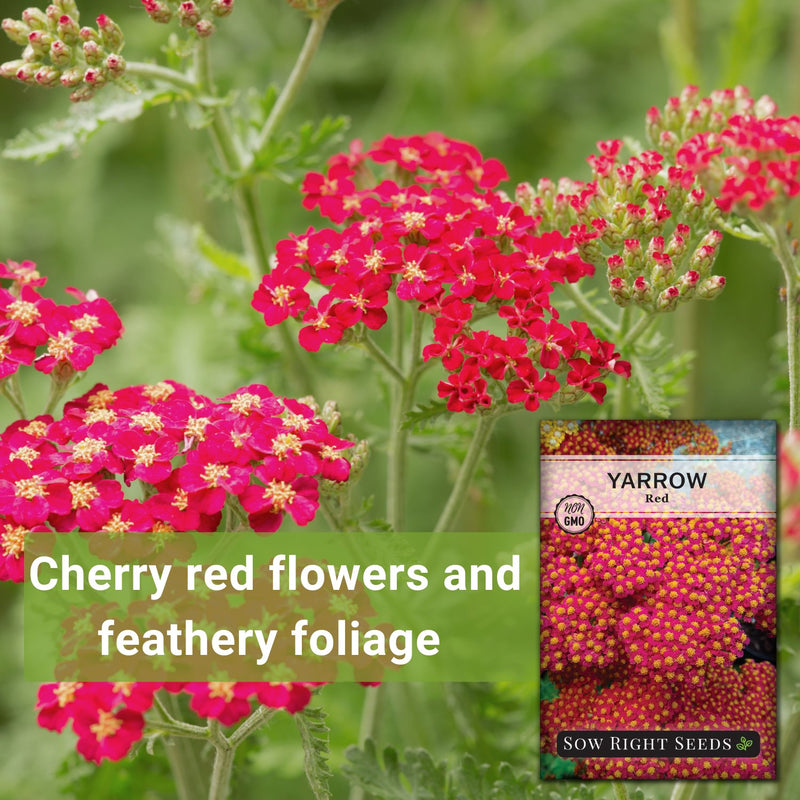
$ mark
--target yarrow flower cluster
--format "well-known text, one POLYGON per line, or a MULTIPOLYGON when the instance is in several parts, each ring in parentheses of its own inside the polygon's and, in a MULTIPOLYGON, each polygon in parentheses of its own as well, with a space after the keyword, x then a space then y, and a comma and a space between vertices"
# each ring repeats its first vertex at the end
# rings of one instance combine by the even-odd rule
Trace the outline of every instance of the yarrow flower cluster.
POLYGON ((0 437, 0 501, 5 512, 0 516, 0 576, 20 581, 23 574, 24 537, 29 530, 138 532, 157 531, 215 531, 219 527, 226 502, 242 509, 252 530, 267 532, 277 531, 286 515, 302 526, 311 522, 318 508, 319 480, 347 481, 351 465, 342 453, 354 444, 333 435, 309 404, 274 396, 266 386, 249 385, 214 402, 183 385, 170 381, 130 387, 114 392, 101 384, 65 406, 63 418, 41 417, 12 424, 0 437), (123 485, 140 484, 147 499, 126 498, 123 485))
POLYGON ((142 4, 150 18, 159 23, 168 23, 175 17, 182 27, 192 29, 199 37, 206 38, 212 35, 216 30, 213 20, 231 15, 236 0, 142 0, 142 4))
POLYGON ((53 373, 58 380, 67 381, 77 372, 83 372, 92 364, 96 356, 116 343, 122 332, 122 323, 110 303, 92 291, 85 293, 73 288, 66 290, 79 301, 70 305, 62 305, 40 295, 37 289, 47 282, 32 262, 25 261, 20 264, 10 261, 0 265, 0 281, 10 281, 9 289, 0 285, 0 382, 17 372, 20 366, 33 364, 37 370, 47 374, 53 373))
MULTIPOLYGON (((563 729, 614 729, 645 730, 707 727, 758 730, 762 737, 761 760, 637 759, 589 759, 578 764, 579 775, 588 778, 774 777, 775 748, 775 668, 770 663, 741 662, 749 642, 746 625, 774 638, 776 628, 775 520, 755 518, 682 518, 598 519, 579 536, 566 533, 552 519, 542 518, 541 663, 546 675, 558 692, 556 699, 542 703, 543 752, 555 752, 555 736, 563 729)), ((684 453, 709 454, 725 453, 712 429, 700 422, 550 422, 542 428, 542 452, 550 454, 635 455, 684 453)))
POLYGON ((125 43, 121 28, 104 13, 96 18, 96 28, 80 25, 80 16, 75 0, 56 0, 43 11, 35 7, 25 10, 20 20, 5 18, 2 23, 3 30, 12 41, 24 47, 21 59, 7 62, 0 66, 0 76, 46 87, 61 85, 72 90, 69 98, 75 102, 91 99, 99 88, 122 77, 126 70, 125 59, 120 55, 125 43))
POLYGON ((723 234, 712 228, 717 211, 691 172, 680 167, 666 167, 663 155, 655 150, 645 151, 624 162, 617 160, 623 146, 620 140, 598 142, 599 154, 588 157, 594 179, 587 183, 563 180, 556 184, 547 179, 540 180, 535 190, 527 183, 517 188, 517 198, 526 209, 540 218, 543 226, 568 232, 577 243, 582 256, 592 263, 606 267, 611 298, 620 306, 637 305, 650 312, 672 311, 681 303, 695 298, 712 299, 724 288, 725 279, 711 272, 723 234))
POLYGON ((697 87, 689 86, 677 97, 670 98, 662 112, 654 107, 648 114, 648 129, 651 139, 673 158, 678 167, 693 175, 698 175, 715 199, 720 210, 745 216, 752 215, 770 222, 784 218, 788 204, 800 193, 800 116, 780 117, 774 100, 766 96, 754 100, 745 87, 715 91, 708 97, 700 97, 697 87))
POLYGON ((69 723, 77 737, 77 751, 88 760, 99 764, 103 759, 118 761, 127 755, 135 743, 142 738, 145 727, 145 714, 153 705, 155 693, 161 689, 173 693, 187 693, 191 698, 189 706, 199 717, 216 720, 224 726, 234 725, 251 713, 253 701, 269 708, 284 709, 291 713, 299 712, 309 704, 314 683, 239 683, 233 682, 161 683, 62 682, 43 684, 39 689, 37 706, 39 726, 61 733, 69 723))
POLYGON ((575 241, 556 232, 537 235, 537 221, 495 188, 507 173, 496 159, 484 159, 473 146, 434 133, 401 138, 386 137, 364 152, 356 141, 348 153, 332 157, 326 174, 310 173, 303 182, 304 204, 345 227, 314 230, 279 242, 274 269, 264 277, 252 301, 268 325, 278 325, 289 317, 301 319, 300 345, 313 352, 323 345, 357 339, 385 325, 390 293, 433 318, 433 342, 423 349, 424 360, 439 359, 449 375, 437 388, 451 411, 474 412, 501 402, 522 403, 531 411, 550 398, 570 403, 588 394, 601 403, 607 390, 602 378, 611 373, 629 376, 631 366, 621 359, 611 343, 598 339, 585 322, 562 323, 549 297, 556 283, 574 282, 594 271, 578 254, 575 241), (372 169, 385 164, 389 177, 379 182, 372 169), (312 280, 323 289, 308 291, 312 280))

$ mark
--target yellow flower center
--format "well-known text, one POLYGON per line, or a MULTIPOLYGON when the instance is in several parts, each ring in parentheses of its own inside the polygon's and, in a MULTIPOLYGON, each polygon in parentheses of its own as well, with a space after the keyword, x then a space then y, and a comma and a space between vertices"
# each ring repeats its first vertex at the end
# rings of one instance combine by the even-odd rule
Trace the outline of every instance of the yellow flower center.
POLYGON ((22 460, 29 468, 38 455, 38 452, 34 449, 30 447, 24 446, 11 454, 11 460, 22 460))
POLYGON ((266 487, 263 494, 263 498, 271 503, 273 511, 282 511, 293 501, 296 496, 296 492, 291 485, 283 481, 273 480, 266 487))
POLYGON ((218 487, 220 480, 229 477, 229 469, 227 466, 220 464, 207 464, 204 469, 201 477, 211 489, 218 487))
POLYGON ((6 524, 5 529, 0 539, 0 545, 2 548, 2 555, 5 557, 11 556, 18 559, 24 551, 24 541, 26 529, 21 526, 13 526, 10 524, 6 524))
POLYGON ((26 325, 31 325, 38 321, 40 317, 40 313, 33 303, 21 300, 16 300, 9 305, 6 310, 8 318, 26 325))
POLYGON ((72 454, 74 460, 83 463, 89 463, 97 455, 104 451, 107 443, 101 439, 91 438, 90 437, 75 443, 72 454))
POLYGON ((302 446, 301 440, 294 433, 282 433, 275 437, 272 444, 272 453, 280 459, 284 458, 289 452, 297 455, 301 452, 302 446))
POLYGON ((83 481, 79 482, 70 482, 69 487, 72 497, 72 506, 73 510, 90 507, 93 500, 99 497, 99 492, 95 486, 88 482, 83 481))
POLYGON ((156 445, 150 444, 145 445, 141 446, 134 451, 135 461, 136 465, 143 465, 150 468, 157 457, 156 445))
POLYGON ((60 332, 55 339, 51 339, 48 343, 47 350, 49 355, 59 361, 67 360, 74 349, 75 343, 72 339, 70 334, 60 332))
POLYGON ((102 741, 106 738, 115 734, 122 727, 122 721, 115 717, 112 712, 100 710, 98 721, 90 726, 90 730, 96 737, 98 741, 102 741))
POLYGON ((31 477, 33 478, 22 479, 15 482, 15 495, 26 500, 32 500, 36 498, 46 496, 46 490, 44 484, 38 476, 31 477))
POLYGON ((152 402, 156 402, 165 400, 171 396, 175 391, 175 388, 165 382, 160 382, 156 384, 145 386, 142 391, 143 396, 152 402))
POLYGON ((240 393, 231 401, 231 409, 237 413, 247 416, 251 410, 260 408, 262 399, 258 396, 250 393, 240 393))
POLYGON ((99 320, 95 315, 85 314, 81 317, 72 321, 71 326, 74 330, 81 332, 93 332, 100 324, 99 320))
POLYGON ((230 703, 234 698, 234 688, 236 684, 235 682, 209 682, 209 698, 223 698, 226 703, 230 703))

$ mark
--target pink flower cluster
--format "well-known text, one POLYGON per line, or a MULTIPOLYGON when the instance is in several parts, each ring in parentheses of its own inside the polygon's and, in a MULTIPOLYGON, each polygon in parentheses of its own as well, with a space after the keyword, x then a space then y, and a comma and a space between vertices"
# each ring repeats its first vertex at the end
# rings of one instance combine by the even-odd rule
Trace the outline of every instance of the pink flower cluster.
POLYGON ((745 87, 715 91, 710 97, 700 97, 697 87, 688 86, 679 97, 670 98, 663 112, 653 107, 647 117, 651 137, 672 154, 678 167, 701 177, 715 197, 718 207, 724 212, 734 212, 744 215, 754 212, 767 220, 777 216, 790 200, 800 194, 800 116, 777 117, 777 106, 769 97, 754 100, 745 87))
POLYGON ((318 508, 318 480, 347 481, 350 466, 343 454, 353 443, 333 436, 308 404, 274 396, 264 385, 247 386, 215 402, 178 383, 168 381, 153 385, 134 386, 113 392, 100 384, 66 406, 61 420, 44 417, 12 424, 0 437, 0 526, 0 577, 22 580, 24 539, 27 530, 49 528, 59 531, 217 531, 227 502, 244 509, 250 526, 257 531, 277 531, 287 513, 301 526, 312 520, 318 508), (144 488, 145 500, 126 497, 122 486, 136 483, 144 488))
POLYGON ((617 160, 623 146, 620 140, 598 142, 599 154, 588 157, 594 178, 588 183, 565 181, 555 184, 545 178, 534 189, 526 183, 517 188, 517 196, 525 207, 542 219, 542 225, 568 232, 587 261, 606 265, 610 295, 619 306, 638 305, 652 312, 675 310, 678 304, 694 298, 712 299, 723 289, 726 279, 711 273, 722 236, 716 229, 698 236, 695 230, 708 230, 710 201, 690 170, 675 166, 666 168, 663 155, 655 150, 645 151, 623 162, 617 160))
POLYGON ((20 264, 10 261, 0 265, 0 279, 11 280, 10 288, 0 288, 0 381, 17 372, 20 366, 33 364, 37 370, 47 374, 55 372, 58 378, 67 379, 77 372, 85 371, 93 362, 96 356, 116 343, 122 333, 122 323, 110 303, 92 291, 86 294, 70 287, 67 291, 79 301, 71 305, 61 305, 40 295, 36 288, 46 284, 46 278, 40 275, 32 262, 25 261, 20 264))
POLYGON ((484 158, 473 146, 434 133, 402 138, 386 137, 363 153, 357 141, 348 153, 333 157, 325 174, 310 173, 303 182, 304 203, 345 228, 312 230, 278 243, 275 268, 264 277, 252 301, 269 326, 279 324, 289 316, 301 319, 300 344, 309 351, 383 327, 390 293, 433 318, 433 342, 423 349, 424 360, 439 359, 449 375, 437 388, 450 410, 470 412, 497 402, 523 403, 531 411, 560 391, 562 400, 575 400, 586 393, 601 403, 607 389, 601 379, 610 372, 629 376, 630 364, 620 360, 611 343, 599 340, 584 322, 562 323, 549 298, 555 283, 575 282, 594 270, 579 257, 574 241, 556 232, 537 235, 537 221, 495 188, 507 175, 499 161, 484 158), (489 316, 506 326, 502 335, 477 326, 489 316), (307 287, 312 279, 323 288, 315 303, 307 287), (385 164, 389 177, 379 182, 372 169, 385 164))
POLYGON ((88 760, 99 764, 104 758, 115 762, 127 755, 135 743, 142 738, 145 726, 145 714, 153 705, 155 692, 161 689, 173 693, 185 692, 191 696, 190 707, 199 717, 218 720, 223 725, 234 725, 252 712, 252 699, 264 706, 296 713, 306 707, 311 698, 312 683, 238 683, 234 682, 160 683, 61 682, 44 684, 39 689, 37 706, 39 726, 61 733, 70 722, 77 737, 77 750, 88 760))

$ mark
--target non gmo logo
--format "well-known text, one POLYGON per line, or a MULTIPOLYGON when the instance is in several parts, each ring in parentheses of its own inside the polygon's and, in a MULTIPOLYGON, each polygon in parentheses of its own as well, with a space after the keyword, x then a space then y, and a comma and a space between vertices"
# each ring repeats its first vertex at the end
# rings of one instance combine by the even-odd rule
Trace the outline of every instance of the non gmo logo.
POLYGON ((594 510, 592 504, 586 497, 575 494, 564 496, 558 503, 555 510, 555 521, 562 530, 571 534, 580 534, 590 527, 594 519, 594 510))

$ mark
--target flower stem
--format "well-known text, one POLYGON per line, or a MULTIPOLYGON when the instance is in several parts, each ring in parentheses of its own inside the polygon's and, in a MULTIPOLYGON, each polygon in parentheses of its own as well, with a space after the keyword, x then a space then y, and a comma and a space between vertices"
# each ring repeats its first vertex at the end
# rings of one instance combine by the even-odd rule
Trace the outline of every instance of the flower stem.
MULTIPOLYGON (((374 739, 379 724, 383 685, 365 688, 361 719, 359 731, 358 745, 363 748, 367 739, 374 739)), ((348 800, 365 800, 366 793, 363 787, 353 784, 348 800)))
POLYGON ((459 470, 457 477, 447 501, 434 530, 435 533, 451 530, 458 520, 464 504, 466 496, 485 447, 493 429, 496 417, 495 413, 478 415, 478 422, 467 452, 459 470))
POLYGON ((231 746, 236 747, 249 736, 261 727, 268 723, 277 712, 278 710, 261 705, 248 717, 244 721, 228 738, 231 746))
MULTIPOLYGON (((253 183, 242 179, 245 169, 241 146, 231 124, 225 109, 216 105, 212 111, 212 121, 208 129, 219 161, 226 172, 234 179, 231 188, 236 218, 245 251, 249 259, 256 267, 259 274, 265 274, 270 271, 269 250, 260 222, 261 217, 257 191, 253 183)), ((299 394, 308 395, 314 394, 305 352, 298 347, 287 327, 281 324, 278 329, 288 371, 299 394)), ((204 91, 213 95, 215 91, 209 57, 207 40, 200 40, 195 51, 195 69, 200 87, 204 91)))
POLYGON ((584 314, 588 320, 603 328, 605 334, 610 335, 617 327, 610 318, 605 315, 595 304, 584 295, 577 285, 565 282, 564 284, 559 284, 560 287, 584 314))
POLYGON ((196 800, 205 796, 208 790, 208 785, 204 778, 205 771, 201 768, 198 756, 196 743, 184 737, 174 737, 165 741, 164 746, 174 781, 178 800, 196 800))
POLYGON ((6 397, 22 419, 27 418, 24 399, 20 386, 18 373, 14 373, 5 380, 0 381, 0 394, 6 397))
POLYGON ((215 755, 208 795, 208 800, 226 800, 230 795, 230 785, 235 753, 236 749, 219 730, 219 724, 216 720, 212 720, 209 726, 212 730, 213 740, 215 748, 215 755))
POLYGON ((670 800, 691 800, 697 789, 699 784, 695 781, 689 782, 681 781, 676 783, 673 789, 670 800))
POLYGON ((619 781, 612 781, 612 787, 614 795, 617 800, 628 800, 628 795, 627 788, 625 784, 619 781))
POLYGON ((772 246, 772 250, 782 269, 786 285, 786 322, 788 369, 790 392, 789 429, 800 429, 800 296, 800 277, 795 253, 790 246, 788 233, 770 228, 764 231, 772 246))
POLYGON ((360 343, 364 348, 389 375, 395 380, 401 383, 405 382, 405 377, 396 362, 387 355, 375 342, 367 333, 360 343))
POLYGON ((189 76, 181 72, 155 64, 143 62, 127 62, 126 73, 127 77, 137 77, 166 83, 176 88, 187 91, 194 95, 199 90, 196 82, 189 76))
POLYGON ((319 11, 313 18, 303 46, 288 79, 276 101, 263 127, 260 132, 253 148, 253 154, 258 153, 268 143, 298 92, 304 80, 316 52, 320 44, 326 27, 336 4, 332 5, 319 11))

